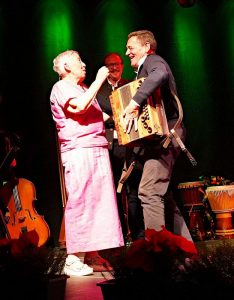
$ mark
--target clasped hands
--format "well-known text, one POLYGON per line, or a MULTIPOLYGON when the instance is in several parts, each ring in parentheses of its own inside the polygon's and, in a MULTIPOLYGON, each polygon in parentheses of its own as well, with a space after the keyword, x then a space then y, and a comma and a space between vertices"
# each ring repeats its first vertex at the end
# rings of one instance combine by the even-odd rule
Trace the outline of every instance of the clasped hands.
POLYGON ((132 127, 134 124, 134 130, 137 131, 138 129, 137 121, 139 116, 139 107, 134 100, 131 100, 127 107, 125 109, 122 115, 122 125, 125 133, 130 133, 132 127))

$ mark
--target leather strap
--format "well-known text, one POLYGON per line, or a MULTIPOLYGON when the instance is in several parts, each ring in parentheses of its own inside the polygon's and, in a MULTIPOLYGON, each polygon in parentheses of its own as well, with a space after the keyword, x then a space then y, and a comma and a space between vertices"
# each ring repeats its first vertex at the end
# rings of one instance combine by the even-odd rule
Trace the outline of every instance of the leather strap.
POLYGON ((121 193, 123 186, 124 183, 127 179, 131 173, 136 163, 136 160, 133 161, 127 169, 126 165, 126 161, 125 159, 124 165, 120 179, 118 183, 117 192, 117 193, 121 193))
POLYGON ((182 151, 186 154, 193 166, 195 166, 198 164, 192 155, 185 146, 184 144, 178 135, 176 131, 176 130, 180 125, 182 121, 183 117, 183 111, 181 103, 179 99, 173 91, 171 91, 171 92, 177 103, 179 114, 178 120, 177 121, 174 126, 170 131, 170 132, 166 138, 165 139, 163 145, 164 148, 167 148, 173 138, 175 138, 176 141, 181 148, 182 151))
POLYGON ((139 155, 143 148, 144 147, 140 146, 135 153, 134 150, 130 153, 135 156, 135 158, 131 163, 127 169, 127 158, 125 159, 124 166, 122 170, 122 173, 119 182, 118 181, 117 193, 121 193, 123 186, 124 182, 127 180, 131 173, 134 168, 137 161, 137 156, 139 155))

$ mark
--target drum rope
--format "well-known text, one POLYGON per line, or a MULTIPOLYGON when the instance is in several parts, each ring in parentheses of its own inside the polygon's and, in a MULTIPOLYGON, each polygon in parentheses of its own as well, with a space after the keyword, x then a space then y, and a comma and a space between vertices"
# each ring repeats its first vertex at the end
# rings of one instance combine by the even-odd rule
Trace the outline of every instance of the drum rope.
POLYGON ((202 207, 200 206, 204 207, 204 204, 202 203, 197 203, 195 204, 191 204, 193 205, 188 204, 184 204, 184 206, 191 206, 191 207, 188 212, 190 217, 191 214, 194 210, 193 211, 194 207, 198 206, 202 207))

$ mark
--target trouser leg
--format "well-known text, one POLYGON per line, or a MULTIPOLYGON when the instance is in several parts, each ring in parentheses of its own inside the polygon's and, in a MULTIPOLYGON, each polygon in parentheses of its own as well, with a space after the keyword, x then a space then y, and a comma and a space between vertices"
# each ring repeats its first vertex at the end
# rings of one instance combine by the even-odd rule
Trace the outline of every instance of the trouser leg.
MULTIPOLYGON (((168 191, 174 165, 177 158, 181 150, 179 145, 173 140, 167 149, 162 148, 159 143, 151 144, 145 143, 143 156, 144 164, 143 172, 139 188, 139 198, 141 199, 143 210, 144 216, 145 228, 151 228, 157 230, 161 230, 162 226, 165 226, 165 204, 166 198, 165 196, 168 191)), ((183 128, 179 128, 177 132, 180 137, 184 137, 184 132, 183 128)))
POLYGON ((170 179, 170 174, 169 169, 166 162, 164 162, 160 159, 150 159, 145 162, 142 177, 139 188, 139 197, 141 200, 143 210, 145 226, 146 229, 150 229, 161 230, 163 225, 165 227, 165 213, 164 196, 167 191, 170 179))
POLYGON ((133 241, 137 239, 143 239, 145 236, 145 228, 143 214, 143 210, 142 208, 140 199, 138 197, 138 190, 142 172, 142 168, 141 170, 137 169, 139 170, 133 170, 127 181, 126 185, 127 187, 127 192, 128 214, 128 223, 131 235, 131 237, 133 241))
POLYGON ((185 237, 186 239, 191 241, 193 240, 187 225, 183 216, 181 212, 174 199, 172 191, 171 190, 167 192, 166 198, 165 213, 166 223, 166 227, 170 230, 175 234, 185 237))

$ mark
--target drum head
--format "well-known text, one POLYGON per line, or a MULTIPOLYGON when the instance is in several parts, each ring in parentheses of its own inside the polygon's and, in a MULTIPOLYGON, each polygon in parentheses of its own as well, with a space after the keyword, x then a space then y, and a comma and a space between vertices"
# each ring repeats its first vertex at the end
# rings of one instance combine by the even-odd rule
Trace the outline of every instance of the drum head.
POLYGON ((225 185, 221 186, 213 186, 207 187, 206 191, 208 192, 212 192, 225 191, 229 191, 234 190, 234 185, 225 185))

